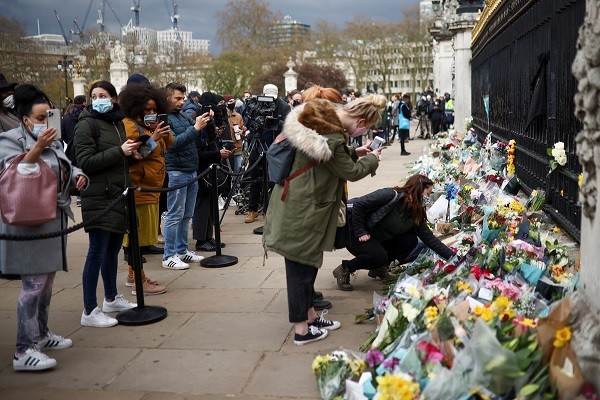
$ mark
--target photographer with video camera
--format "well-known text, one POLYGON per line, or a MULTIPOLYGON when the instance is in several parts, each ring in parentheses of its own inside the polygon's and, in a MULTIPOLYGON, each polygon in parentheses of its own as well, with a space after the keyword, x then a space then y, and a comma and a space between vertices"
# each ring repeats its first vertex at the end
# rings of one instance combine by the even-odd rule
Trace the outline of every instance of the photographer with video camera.
MULTIPOLYGON (((197 136, 195 141, 198 157, 198 175, 206 170, 211 164, 220 163, 233 155, 232 142, 228 140, 229 126, 223 127, 223 121, 222 106, 225 100, 222 96, 209 92, 204 92, 199 99, 203 110, 210 110, 211 120, 203 130, 201 135, 197 136), (221 141, 221 135, 225 135, 227 142, 221 141)), ((199 180, 199 189, 197 194, 192 222, 193 239, 196 239, 195 250, 210 252, 216 250, 216 243, 214 239, 214 226, 211 198, 210 178, 206 177, 199 180)), ((218 179, 220 193, 223 186, 227 186, 226 182, 230 178, 224 174, 219 174, 218 179)), ((222 242, 221 247, 226 246, 222 242)))
MULTIPOLYGON (((263 88, 263 96, 258 96, 249 100, 244 111, 246 124, 250 132, 251 141, 255 141, 255 143, 250 145, 251 151, 249 158, 249 165, 253 165, 258 159, 260 154, 266 152, 269 147, 273 142, 275 137, 282 131, 284 121, 291 108, 289 105, 278 97, 278 89, 276 85, 270 84, 266 84, 263 88)), ((248 208, 248 212, 245 219, 245 223, 252 223, 257 219, 261 189, 261 174, 256 168, 249 173, 252 181, 250 188, 248 208)), ((268 194, 264 193, 265 198, 268 194)))

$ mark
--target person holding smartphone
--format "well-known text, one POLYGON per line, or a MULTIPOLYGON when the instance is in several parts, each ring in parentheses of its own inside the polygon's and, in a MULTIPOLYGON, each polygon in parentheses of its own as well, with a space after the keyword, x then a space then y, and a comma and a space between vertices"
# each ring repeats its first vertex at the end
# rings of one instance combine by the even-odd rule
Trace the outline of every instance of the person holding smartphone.
MULTIPOLYGON (((169 105, 165 91, 148 84, 137 84, 133 83, 127 85, 119 95, 119 102, 125 116, 123 121, 127 138, 136 141, 142 142, 138 150, 143 158, 130 163, 129 168, 132 185, 147 188, 161 188, 166 175, 166 165, 164 155, 174 140, 169 127, 166 114, 169 110, 169 105)), ((158 236, 159 214, 159 201, 160 193, 136 191, 135 196, 139 243, 142 254, 163 254, 163 249, 156 246, 158 236)), ((142 287, 145 295, 155 295, 165 293, 167 288, 147 276, 142 269, 142 287)), ((128 273, 125 284, 132 288, 132 294, 136 295, 134 273, 131 263, 132 259, 129 244, 128 235, 124 236, 123 246, 126 260, 129 264, 128 273)))
MULTIPOLYGON (((0 270, 6 274, 20 274, 22 285, 16 307, 16 349, 12 363, 14 370, 38 371, 53 368, 58 362, 44 353, 48 350, 61 350, 72 346, 72 340, 51 332, 48 325, 53 284, 57 271, 67 271, 66 256, 67 235, 40 240, 20 241, 0 241, 0 270)), ((79 168, 73 167, 63 151, 62 143, 56 139, 56 129, 47 127, 47 110, 53 108, 47 95, 33 85, 23 84, 15 88, 14 97, 16 114, 21 122, 20 126, 2 133, 0 137, 0 170, 6 167, 18 154, 27 153, 17 166, 20 175, 32 175, 40 172, 39 161, 50 166, 57 179, 58 184, 64 187, 64 191, 58 194, 56 218, 39 225, 27 226, 6 224, 0 218, 0 234, 27 236, 60 231, 67 227, 67 216, 71 215, 69 189, 74 186, 81 190, 87 185, 87 178, 79 168)), ((0 187, 2 191, 7 191, 11 188, 0 187)))

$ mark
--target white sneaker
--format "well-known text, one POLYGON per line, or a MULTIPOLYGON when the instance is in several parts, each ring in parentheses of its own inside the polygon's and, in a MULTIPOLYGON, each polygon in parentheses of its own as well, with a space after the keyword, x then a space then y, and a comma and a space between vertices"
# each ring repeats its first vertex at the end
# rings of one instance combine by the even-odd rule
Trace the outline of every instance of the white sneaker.
POLYGON ((232 207, 238 206, 237 205, 237 203, 234 198, 231 198, 230 203, 229 201, 229 206, 232 207))
POLYGON ((167 269, 178 270, 184 270, 189 268, 189 265, 181 260, 178 255, 174 255, 169 257, 165 260, 162 261, 162 267, 167 269))
POLYGON ((83 326, 104 328, 114 326, 118 324, 117 320, 102 312, 98 306, 87 316, 84 311, 81 318, 81 325, 83 326))
POLYGON ((58 350, 67 348, 72 346, 73 343, 72 340, 53 333, 49 331, 46 336, 43 340, 38 341, 35 345, 36 349, 41 350, 58 350))
POLYGON ((34 348, 29 348, 22 357, 18 357, 15 353, 13 360, 13 369, 16 371, 37 371, 52 368, 57 365, 57 361, 38 350, 34 348))
POLYGON ((219 195, 218 200, 218 208, 219 210, 223 210, 225 205, 225 200, 221 197, 219 195))
POLYGON ((122 294, 116 296, 114 300, 110 302, 104 299, 102 310, 104 312, 119 312, 128 310, 138 306, 137 304, 129 301, 124 298, 122 294))
POLYGON ((205 257, 197 255, 195 253, 190 251, 186 251, 186 254, 180 255, 178 255, 179 259, 185 263, 193 262, 198 263, 205 257))

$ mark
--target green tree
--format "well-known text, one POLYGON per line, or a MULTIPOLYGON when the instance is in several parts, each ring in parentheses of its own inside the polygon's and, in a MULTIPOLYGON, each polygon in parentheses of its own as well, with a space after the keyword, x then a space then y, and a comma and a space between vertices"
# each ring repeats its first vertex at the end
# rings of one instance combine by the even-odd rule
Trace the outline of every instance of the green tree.
POLYGON ((250 87, 252 76, 260 70, 251 59, 252 55, 240 52, 224 52, 203 68, 201 74, 205 90, 221 94, 230 94, 237 97, 250 87))

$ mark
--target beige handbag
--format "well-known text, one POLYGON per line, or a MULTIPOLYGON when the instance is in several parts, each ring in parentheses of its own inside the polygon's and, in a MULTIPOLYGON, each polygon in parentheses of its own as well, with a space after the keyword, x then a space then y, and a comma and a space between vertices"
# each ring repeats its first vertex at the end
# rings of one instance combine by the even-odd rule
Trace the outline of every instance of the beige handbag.
POLYGON ((346 216, 347 206, 346 204, 342 199, 338 215, 337 226, 337 227, 341 227, 345 226, 346 222, 346 216))
POLYGON ((17 170, 18 165, 27 154, 23 153, 15 157, 0 173, 0 212, 4 223, 12 225, 40 225, 56 218, 58 183, 57 177, 53 170, 42 159, 38 160, 39 170, 38 174, 22 175, 17 170))

